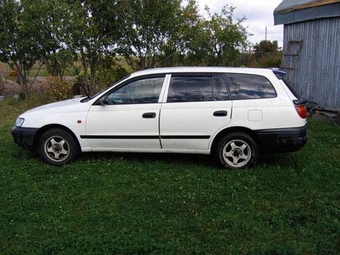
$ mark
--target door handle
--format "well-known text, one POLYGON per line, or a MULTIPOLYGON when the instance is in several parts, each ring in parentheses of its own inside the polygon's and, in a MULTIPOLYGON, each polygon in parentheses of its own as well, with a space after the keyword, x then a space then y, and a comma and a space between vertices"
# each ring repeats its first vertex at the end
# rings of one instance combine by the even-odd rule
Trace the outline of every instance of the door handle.
POLYGON ((149 113, 145 113, 141 116, 144 118, 148 119, 155 118, 156 117, 156 113, 152 112, 147 112, 149 113))
POLYGON ((228 112, 224 110, 219 110, 221 111, 215 111, 213 114, 213 116, 218 117, 224 117, 228 115, 228 112))

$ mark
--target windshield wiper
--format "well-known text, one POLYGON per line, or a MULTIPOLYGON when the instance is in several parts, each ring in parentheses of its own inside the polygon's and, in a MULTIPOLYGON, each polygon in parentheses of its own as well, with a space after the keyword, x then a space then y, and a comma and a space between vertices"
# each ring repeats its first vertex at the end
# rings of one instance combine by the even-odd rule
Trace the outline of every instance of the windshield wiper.
POLYGON ((83 83, 81 83, 81 87, 82 89, 85 93, 88 100, 92 98, 91 97, 85 87, 85 84, 83 83))

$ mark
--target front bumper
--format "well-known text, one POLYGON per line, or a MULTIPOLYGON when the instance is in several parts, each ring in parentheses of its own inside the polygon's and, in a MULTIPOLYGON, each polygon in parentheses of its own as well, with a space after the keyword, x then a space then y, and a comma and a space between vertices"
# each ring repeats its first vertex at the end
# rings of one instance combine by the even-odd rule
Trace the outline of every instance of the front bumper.
POLYGON ((305 125, 301 127, 279 129, 258 130, 256 133, 260 141, 261 146, 263 150, 267 151, 276 152, 293 152, 298 150, 302 148, 307 142, 307 130, 305 125))
POLYGON ((34 138, 38 130, 38 128, 27 128, 17 127, 13 127, 11 132, 15 143, 22 147, 30 149, 33 149, 34 142, 34 138))

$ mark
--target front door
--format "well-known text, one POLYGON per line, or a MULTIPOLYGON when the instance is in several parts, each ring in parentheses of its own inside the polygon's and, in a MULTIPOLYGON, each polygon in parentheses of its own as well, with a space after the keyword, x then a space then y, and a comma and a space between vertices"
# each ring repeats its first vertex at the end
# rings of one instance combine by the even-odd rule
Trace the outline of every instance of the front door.
POLYGON ((95 103, 90 109, 87 118, 86 127, 87 133, 85 137, 94 151, 105 151, 109 150, 116 151, 134 151, 139 150, 143 151, 160 149, 159 130, 159 121, 161 104, 158 103, 160 94, 164 81, 164 76, 150 77, 139 78, 136 80, 128 81, 112 90, 102 97, 102 104, 95 103))

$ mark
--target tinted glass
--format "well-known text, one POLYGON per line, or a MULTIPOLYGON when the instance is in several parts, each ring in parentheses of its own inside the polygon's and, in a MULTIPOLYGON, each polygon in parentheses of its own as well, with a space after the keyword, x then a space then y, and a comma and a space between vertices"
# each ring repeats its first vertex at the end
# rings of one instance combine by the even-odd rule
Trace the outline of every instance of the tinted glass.
POLYGON ((164 81, 164 77, 160 77, 158 78, 147 78, 139 80, 134 81, 114 91, 108 95, 108 104, 136 104, 157 103, 159 98, 162 87, 164 81))
POLYGON ((188 102, 211 101, 229 100, 229 95, 222 75, 200 76, 192 75, 194 76, 172 77, 171 79, 168 96, 167 102, 188 102))
POLYGON ((262 76, 257 75, 239 74, 229 74, 228 77, 228 82, 229 84, 231 97, 233 100, 250 99, 272 98, 276 97, 276 92, 272 85, 268 79, 262 76))

